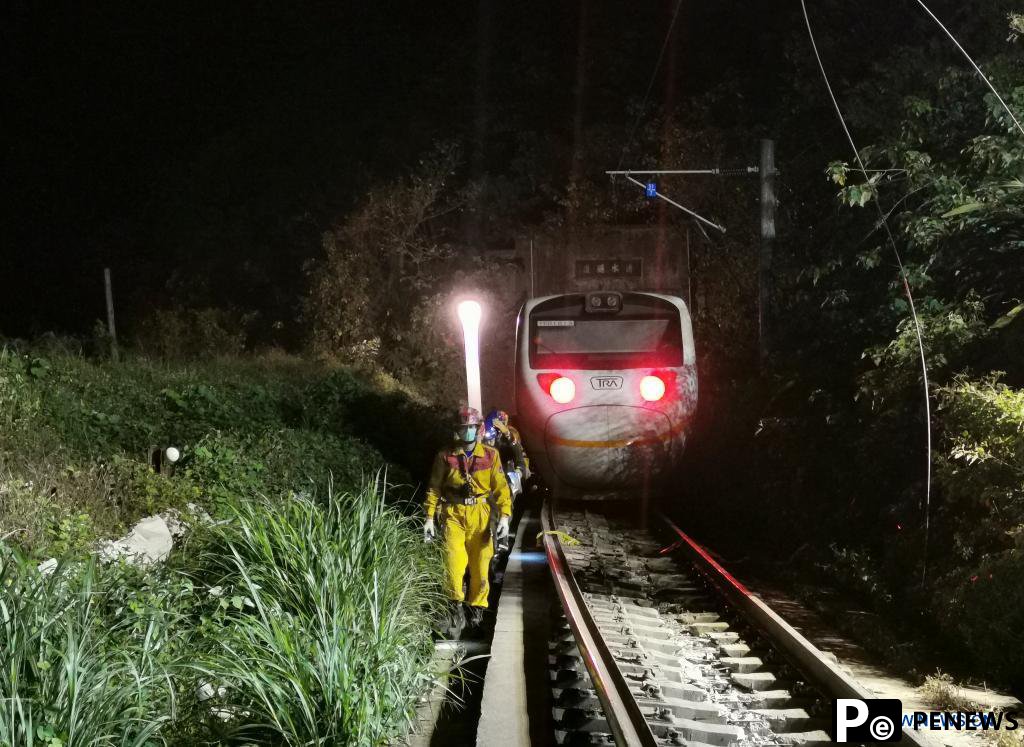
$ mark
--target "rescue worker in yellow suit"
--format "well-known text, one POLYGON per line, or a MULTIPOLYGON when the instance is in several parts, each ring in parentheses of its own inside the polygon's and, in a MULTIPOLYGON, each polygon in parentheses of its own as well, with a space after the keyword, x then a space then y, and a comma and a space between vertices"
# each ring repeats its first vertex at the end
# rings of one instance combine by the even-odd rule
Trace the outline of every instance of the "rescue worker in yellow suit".
POLYGON ((480 414, 475 408, 463 407, 458 412, 454 446, 439 452, 435 458, 429 482, 424 506, 427 518, 424 527, 424 540, 431 541, 437 535, 437 524, 441 526, 445 545, 448 595, 453 602, 468 606, 469 622, 475 626, 479 625, 487 608, 489 590, 488 573, 493 551, 491 528, 492 510, 499 516, 493 534, 499 540, 508 536, 511 513, 511 495, 498 451, 479 442, 478 435, 483 423, 480 414), (468 565, 470 578, 468 594, 463 592, 463 579, 468 565))
POLYGON ((498 409, 491 411, 487 417, 486 424, 493 424, 506 444, 516 452, 516 467, 521 470, 521 476, 524 481, 528 480, 531 476, 529 457, 526 453, 522 438, 518 430, 511 424, 508 412, 498 409))

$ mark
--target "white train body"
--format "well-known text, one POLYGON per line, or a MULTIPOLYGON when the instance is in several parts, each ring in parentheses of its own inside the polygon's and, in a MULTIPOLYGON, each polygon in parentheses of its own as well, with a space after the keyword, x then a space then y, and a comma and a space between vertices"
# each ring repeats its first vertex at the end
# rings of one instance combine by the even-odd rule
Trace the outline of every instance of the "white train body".
POLYGON ((645 292, 584 292, 530 299, 520 313, 517 330, 516 385, 517 417, 533 468, 558 495, 588 499, 614 498, 658 490, 677 471, 697 404, 697 378, 691 321, 685 303, 677 297, 645 292))

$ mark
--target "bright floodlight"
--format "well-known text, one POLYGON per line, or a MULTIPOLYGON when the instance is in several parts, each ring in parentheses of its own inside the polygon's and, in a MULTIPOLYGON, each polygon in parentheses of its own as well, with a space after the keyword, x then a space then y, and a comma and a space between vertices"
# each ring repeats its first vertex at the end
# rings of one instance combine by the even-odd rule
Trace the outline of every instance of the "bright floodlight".
POLYGON ((459 303, 458 308, 458 314, 463 328, 466 365, 467 393, 467 401, 468 405, 482 412, 482 400, 479 361, 479 326, 482 313, 481 305, 477 301, 471 300, 466 300, 459 303))
POLYGON ((472 325, 478 327, 482 314, 482 308, 478 301, 472 300, 466 300, 459 303, 458 308, 458 314, 463 325, 472 325))
POLYGON ((172 464, 177 462, 180 457, 180 453, 178 449, 172 446, 167 447, 164 453, 167 460, 172 464))

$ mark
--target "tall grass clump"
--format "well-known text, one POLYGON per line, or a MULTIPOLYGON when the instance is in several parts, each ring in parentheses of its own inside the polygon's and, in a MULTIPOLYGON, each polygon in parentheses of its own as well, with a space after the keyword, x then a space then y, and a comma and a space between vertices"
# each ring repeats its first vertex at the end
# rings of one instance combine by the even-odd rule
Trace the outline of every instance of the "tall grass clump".
POLYGON ((103 571, 93 562, 59 565, 50 575, 43 574, 24 556, 0 541, 0 744, 23 747, 141 747, 165 743, 163 735, 175 715, 175 700, 170 671, 162 654, 167 628, 152 620, 139 631, 128 631, 128 624, 103 616, 103 571))
POLYGON ((249 743, 301 745, 377 745, 402 734, 408 728, 417 696, 423 692, 431 676, 432 626, 442 605, 440 574, 442 563, 435 547, 424 544, 408 519, 385 504, 383 483, 370 481, 354 492, 336 493, 331 490, 321 499, 300 495, 288 501, 241 500, 231 505, 231 521, 209 528, 201 560, 203 581, 231 596, 233 616, 197 666, 220 693, 212 720, 216 739, 249 743))

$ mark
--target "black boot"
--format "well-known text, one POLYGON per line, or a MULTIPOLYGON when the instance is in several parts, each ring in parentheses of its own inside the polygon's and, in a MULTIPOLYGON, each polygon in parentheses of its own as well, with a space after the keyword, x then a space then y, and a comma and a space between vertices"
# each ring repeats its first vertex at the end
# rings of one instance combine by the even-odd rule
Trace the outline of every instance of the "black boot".
POLYGON ((485 608, 476 606, 466 605, 465 611, 467 624, 464 634, 464 638, 478 640, 484 637, 484 633, 483 628, 485 608))
POLYGON ((466 627, 466 617, 463 608, 463 603, 452 601, 449 605, 448 613, 446 617, 444 634, 451 640, 458 640, 461 636, 466 627))
POLYGON ((477 628, 481 626, 483 621, 485 608, 476 606, 468 606, 467 613, 467 622, 470 627, 477 628))

